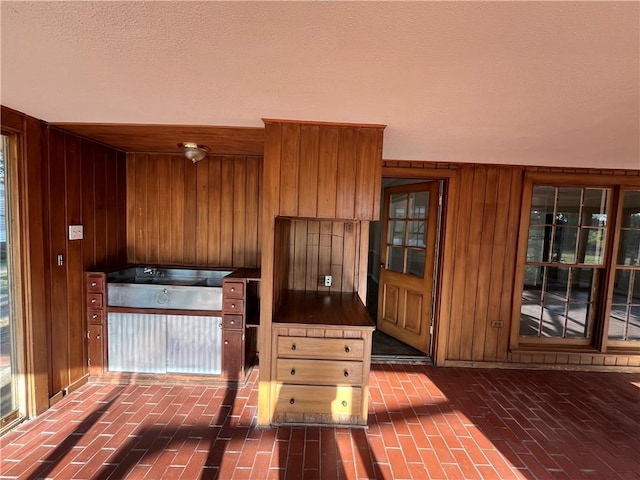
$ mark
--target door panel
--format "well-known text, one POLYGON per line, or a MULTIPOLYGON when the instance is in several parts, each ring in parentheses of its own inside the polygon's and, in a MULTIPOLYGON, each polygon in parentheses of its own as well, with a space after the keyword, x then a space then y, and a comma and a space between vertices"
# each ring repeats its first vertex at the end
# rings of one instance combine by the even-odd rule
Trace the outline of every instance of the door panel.
POLYGON ((430 341, 431 309, 435 262, 439 185, 437 181, 386 188, 384 192, 385 203, 383 221, 383 241, 380 280, 378 328, 389 335, 427 354, 430 341))

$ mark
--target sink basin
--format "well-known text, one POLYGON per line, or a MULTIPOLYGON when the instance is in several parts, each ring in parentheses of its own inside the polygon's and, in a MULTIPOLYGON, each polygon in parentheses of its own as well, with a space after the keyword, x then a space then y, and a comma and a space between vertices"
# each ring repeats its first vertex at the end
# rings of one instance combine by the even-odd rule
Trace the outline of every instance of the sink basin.
POLYGON ((119 271, 110 273, 107 278, 108 306, 117 307, 167 309, 194 310, 211 310, 218 311, 222 310, 222 279, 231 272, 227 270, 198 270, 149 267, 132 267, 119 271))

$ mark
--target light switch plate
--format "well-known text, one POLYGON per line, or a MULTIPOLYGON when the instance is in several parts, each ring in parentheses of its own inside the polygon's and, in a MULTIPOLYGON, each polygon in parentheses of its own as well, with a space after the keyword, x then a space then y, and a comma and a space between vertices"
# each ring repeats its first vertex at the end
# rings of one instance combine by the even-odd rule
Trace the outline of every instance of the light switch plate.
POLYGON ((83 238, 83 225, 69 225, 69 240, 82 240, 83 238))

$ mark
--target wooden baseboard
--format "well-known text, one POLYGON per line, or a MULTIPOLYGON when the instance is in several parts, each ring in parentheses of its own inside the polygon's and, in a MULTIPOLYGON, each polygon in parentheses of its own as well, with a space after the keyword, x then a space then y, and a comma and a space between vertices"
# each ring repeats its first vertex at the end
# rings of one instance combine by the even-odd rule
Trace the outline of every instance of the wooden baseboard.
POLYGON ((609 372, 628 373, 640 373, 640 366, 595 365, 589 364, 558 364, 529 362, 525 363, 515 362, 482 362, 470 361, 446 360, 442 366, 447 367, 481 368, 494 369, 519 369, 542 370, 577 371, 609 372))

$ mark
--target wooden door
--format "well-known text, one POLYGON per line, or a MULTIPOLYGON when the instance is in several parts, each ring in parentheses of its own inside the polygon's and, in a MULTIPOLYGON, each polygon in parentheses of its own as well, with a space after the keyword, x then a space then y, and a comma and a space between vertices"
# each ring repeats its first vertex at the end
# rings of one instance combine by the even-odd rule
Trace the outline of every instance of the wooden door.
POLYGON ((438 204, 439 182, 426 182, 422 183, 389 187, 384 190, 384 201, 383 230, 378 315, 378 328, 389 335, 427 354, 429 348, 433 285, 435 268, 436 241, 438 225, 438 204))

